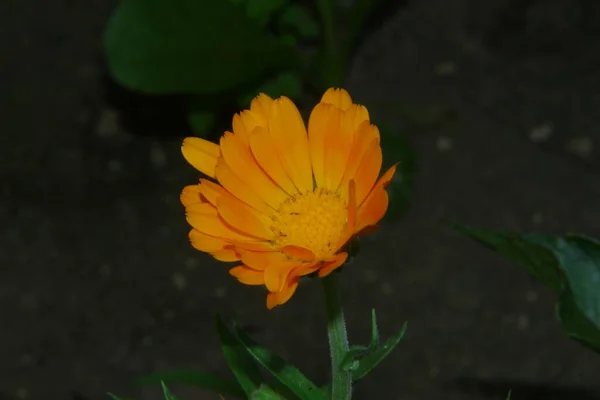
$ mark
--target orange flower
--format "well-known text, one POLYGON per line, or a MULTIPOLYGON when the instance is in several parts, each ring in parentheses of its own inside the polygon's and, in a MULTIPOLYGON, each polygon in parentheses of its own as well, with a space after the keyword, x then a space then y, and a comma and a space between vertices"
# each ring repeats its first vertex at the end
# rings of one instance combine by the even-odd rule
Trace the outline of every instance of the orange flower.
POLYGON ((382 153, 378 128, 370 123, 367 108, 353 103, 350 96, 344 89, 328 89, 311 113, 307 129, 296 106, 286 96, 274 100, 262 93, 252 101, 250 109, 233 116, 233 132, 225 132, 218 145, 200 138, 185 138, 182 148, 183 156, 191 165, 212 179, 200 179, 200 183, 185 187, 181 195, 188 222, 193 228, 189 235, 192 245, 198 250, 209 253, 218 260, 238 263, 229 273, 246 285, 265 285, 268 290, 267 305, 269 309, 288 301, 295 291, 301 277, 318 271, 318 277, 324 277, 343 264, 349 255, 342 250, 351 237, 378 223, 388 208, 388 196, 385 189, 395 173, 396 166, 391 167, 377 180, 382 164, 382 153))

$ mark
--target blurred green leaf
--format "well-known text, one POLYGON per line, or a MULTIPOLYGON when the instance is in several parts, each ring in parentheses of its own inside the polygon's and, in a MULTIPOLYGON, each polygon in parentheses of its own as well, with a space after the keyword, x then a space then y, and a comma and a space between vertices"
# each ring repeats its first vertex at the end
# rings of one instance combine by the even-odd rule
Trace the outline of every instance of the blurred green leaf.
POLYGON ((279 19, 279 23, 281 31, 290 31, 305 39, 313 39, 319 36, 320 31, 319 26, 311 12, 306 6, 300 3, 291 3, 283 11, 279 19))
POLYGON ((511 400, 512 391, 510 389, 509 392, 508 392, 506 400, 511 400))
POLYGON ((552 251, 542 244, 544 237, 539 235, 529 234, 522 235, 515 233, 488 230, 468 227, 457 224, 451 224, 454 229, 483 245, 505 256, 524 268, 535 277, 551 287, 556 291, 560 291, 562 284, 562 274, 560 268, 552 251))
POLYGON ((286 0, 246 0, 246 13, 248 17, 256 21, 259 25, 263 26, 267 24, 274 13, 275 13, 284 6, 286 5, 286 0))
POLYGON ((214 391, 218 393, 223 394, 240 397, 244 397, 245 392, 237 382, 223 379, 213 374, 192 370, 181 369, 154 373, 144 377, 135 380, 133 384, 140 385, 146 385, 159 383, 163 382, 168 384, 175 383, 180 383, 187 384, 205 389, 214 391))
POLYGON ((115 400, 127 400, 123 398, 121 398, 119 397, 109 392, 109 393, 106 394, 112 399, 115 400))
POLYGON ((511 259, 524 268, 531 274, 555 290, 558 295, 557 313, 560 321, 569 336, 600 353, 600 244, 594 239, 580 235, 569 235, 564 238, 546 235, 509 233, 470 228, 453 223, 454 229, 464 234, 511 259))
POLYGON ((214 111, 208 108, 209 106, 204 98, 200 96, 191 96, 188 105, 188 123, 196 136, 201 137, 207 137, 213 128, 215 121, 215 115, 214 111))
POLYGON ((165 400, 178 400, 178 398, 172 394, 163 381, 162 383, 161 383, 165 400))
POLYGON ((284 397, 283 397, 274 391, 266 385, 263 384, 259 389, 252 394, 251 399, 252 400, 291 400, 284 397))
POLYGON ((234 327, 238 340, 243 344, 250 355, 273 375, 280 382, 301 400, 326 400, 327 398, 316 385, 306 378, 301 372, 286 361, 269 350, 257 344, 251 339, 237 326, 234 327))
POLYGON ((264 93, 273 98, 284 96, 294 99, 298 99, 302 94, 302 80, 299 75, 291 71, 287 71, 281 73, 274 78, 267 81, 251 92, 242 96, 238 100, 238 102, 241 107, 248 107, 253 99, 255 97, 260 93, 264 93))
POLYGON ((404 336, 407 328, 407 323, 405 323, 399 332, 382 345, 379 342, 379 332, 377 323, 375 310, 373 308, 372 313, 372 336, 370 346, 352 346, 342 362, 342 368, 343 370, 352 372, 353 382, 361 379, 386 358, 404 336))
POLYGON ((380 127, 381 141, 383 156, 383 166, 382 171, 386 170, 396 163, 399 163, 395 174, 387 190, 389 198, 389 206, 387 214, 390 218, 397 218, 403 215, 410 207, 414 184, 414 176, 416 169, 416 157, 413 149, 407 138, 395 132, 392 129, 380 127))
POLYGON ((193 0, 122 0, 109 21, 104 38, 109 67, 115 79, 129 89, 151 94, 182 93, 196 93, 209 94, 231 89, 284 67, 296 65, 297 56, 294 48, 270 34, 258 24, 247 17, 243 5, 237 5, 230 1, 219 1, 205 2, 193 0))
POLYGON ((217 330, 221 343, 222 349, 228 364, 248 398, 259 388, 262 382, 262 378, 258 367, 241 342, 237 339, 225 325, 219 316, 217 316, 217 330))

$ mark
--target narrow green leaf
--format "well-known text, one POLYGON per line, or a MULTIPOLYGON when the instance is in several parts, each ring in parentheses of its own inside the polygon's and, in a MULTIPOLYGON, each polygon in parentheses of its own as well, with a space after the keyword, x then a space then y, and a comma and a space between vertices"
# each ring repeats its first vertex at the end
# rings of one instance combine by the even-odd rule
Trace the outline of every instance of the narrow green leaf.
POLYGON ((119 83, 130 89, 151 94, 184 93, 213 94, 232 89, 285 68, 297 66, 299 60, 297 50, 281 39, 274 36, 255 21, 247 17, 244 5, 228 1, 162 0, 122 0, 109 21, 104 36, 104 43, 110 72, 119 83))
POLYGON ((308 379, 297 369, 269 350, 257 344, 250 338, 236 325, 234 328, 237 337, 254 359, 266 369, 280 382, 301 400, 326 400, 326 398, 316 385, 308 379))
POLYGON ((199 371, 182 369, 154 373, 147 376, 136 379, 133 384, 140 385, 145 385, 154 384, 162 382, 169 384, 174 383, 180 383, 187 384, 205 389, 214 391, 221 394, 240 397, 243 397, 245 393, 239 383, 221 378, 213 374, 199 371))
POLYGON ((374 368, 378 365, 386 358, 402 339, 407 329, 408 324, 406 322, 399 332, 386 341, 385 343, 376 347, 374 351, 367 355, 359 361, 359 366, 352 374, 353 381, 357 381, 363 378, 374 368))
POLYGON ((569 336, 600 353, 600 244, 594 239, 580 235, 569 235, 565 238, 545 235, 519 234, 490 231, 466 227, 454 224, 455 229, 514 261, 534 276, 555 290, 558 295, 557 313, 559 320, 569 336))
POLYGON ((252 394, 251 400, 289 400, 277 393, 269 387, 263 383, 259 389, 252 394))
POLYGON ((304 39, 313 39, 319 36, 320 30, 317 22, 309 9, 305 6, 299 3, 290 3, 288 7, 286 7, 280 17, 279 22, 280 28, 284 31, 290 30, 304 39))
POLYGON ((372 332, 371 347, 376 347, 379 343, 379 333, 375 309, 372 309, 372 332))
POLYGON ((380 127, 380 131, 383 157, 383 170, 385 171, 393 165, 399 163, 395 174, 387 189, 389 200, 389 205, 387 215, 392 218, 397 218, 403 215, 407 211, 410 206, 414 183, 414 176, 416 169, 416 157, 413 149, 407 138, 388 128, 380 127))
POLYGON ((286 4, 286 0, 246 0, 246 13, 248 17, 254 20, 261 26, 265 26, 273 15, 286 4))
POLYGON ((164 382, 161 383, 165 400, 178 400, 178 398, 169 391, 171 390, 169 390, 164 382))
POLYGON ((508 392, 506 400, 511 400, 512 390, 508 390, 510 391, 508 392))
POLYGON ((109 392, 106 394, 113 400, 125 400, 127 399, 121 398, 119 397, 114 394, 113 394, 109 392))
POLYGON ((259 388, 262 382, 262 378, 259 370, 256 364, 250 355, 246 350, 243 345, 231 332, 224 324, 220 317, 221 316, 217 316, 217 330, 221 343, 222 349, 228 364, 248 398, 259 388))

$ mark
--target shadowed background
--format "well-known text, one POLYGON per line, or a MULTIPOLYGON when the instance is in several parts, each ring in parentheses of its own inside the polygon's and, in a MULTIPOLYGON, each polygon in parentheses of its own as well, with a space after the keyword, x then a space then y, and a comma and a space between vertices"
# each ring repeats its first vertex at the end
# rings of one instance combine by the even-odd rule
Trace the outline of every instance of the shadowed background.
MULTIPOLYGON (((366 31, 345 84, 355 100, 367 106, 374 122, 401 129, 414 146, 418 164, 412 206, 403 219, 383 224, 383 229, 362 241, 362 252, 340 277, 352 342, 368 342, 371 307, 377 308, 382 336, 396 332, 408 319, 408 334, 392 355, 356 388, 357 399, 503 399, 511 387, 514 399, 598 399, 600 358, 566 337, 553 317, 554 295, 510 263, 440 225, 444 218, 494 228, 562 234, 569 230, 600 236, 600 163, 596 147, 600 139, 600 5, 591 0, 514 1, 510 0, 413 0, 403 7, 391 7, 380 14, 386 18, 366 31)), ((228 374, 214 331, 214 313, 235 314, 256 340, 285 356, 318 383, 325 382, 329 369, 321 290, 316 280, 305 281, 289 304, 268 312, 261 288, 242 286, 227 274, 227 267, 190 248, 179 192, 198 177, 180 154, 181 139, 187 134, 177 98, 147 99, 122 92, 106 79, 101 34, 116 1, 79 1, 0 3, 0 173, 1 185, 0 222, 0 399, 104 400, 106 391, 127 395, 131 379, 153 371, 176 367, 192 367, 228 374)), ((174 387, 181 398, 216 399, 214 394, 174 387)), ((158 387, 137 391, 137 399, 162 399, 158 387)))

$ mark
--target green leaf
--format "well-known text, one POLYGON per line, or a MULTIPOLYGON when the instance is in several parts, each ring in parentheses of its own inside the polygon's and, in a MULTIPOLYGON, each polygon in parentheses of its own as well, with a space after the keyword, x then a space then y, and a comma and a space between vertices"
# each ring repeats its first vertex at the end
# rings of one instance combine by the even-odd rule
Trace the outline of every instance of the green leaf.
POLYGON ((242 5, 229 1, 163 0, 122 0, 109 22, 103 38, 110 70, 116 80, 129 89, 152 94, 181 93, 195 93, 210 94, 232 89, 240 85, 270 74, 287 66, 295 66, 297 62, 297 51, 283 40, 273 36, 254 21, 248 18, 242 5))
POLYGON ((319 26, 309 9, 305 6, 299 3, 292 3, 287 7, 285 9, 279 19, 279 23, 281 31, 291 31, 296 34, 305 39, 313 39, 319 36, 320 31, 319 26))
POLYGON ((301 400, 326 400, 327 398, 316 385, 309 380, 297 369, 286 362, 286 361, 269 350, 257 344, 251 339, 237 326, 234 327, 238 340, 243 344, 250 355, 273 375, 280 382, 301 400))
POLYGON ((302 80, 300 76, 292 71, 286 71, 281 73, 274 78, 267 81, 262 84, 255 90, 242 96, 237 100, 241 107, 248 107, 255 96, 259 93, 264 93, 273 98, 284 96, 294 99, 301 97, 302 93, 302 80))
POLYGON ((232 396, 243 397, 245 393, 241 386, 237 382, 223 379, 213 374, 192 370, 181 369, 154 373, 144 377, 135 380, 133 384, 140 385, 145 385, 163 382, 168 384, 175 383, 180 383, 187 384, 205 389, 214 391, 218 393, 232 396))
POLYGON ((286 398, 281 396, 266 385, 263 384, 259 389, 252 394, 251 399, 252 400, 286 400, 286 398))
POLYGON ((413 149, 407 138, 393 131, 392 129, 380 127, 381 142, 383 155, 383 172, 393 165, 399 163, 395 174, 387 189, 389 200, 389 205, 387 215, 392 218, 397 218, 403 215, 407 211, 410 206, 414 183, 414 176, 416 168, 416 157, 413 149))
POLYGON ((399 332, 386 341, 384 344, 378 345, 369 351, 363 358, 359 360, 359 364, 357 368, 352 371, 352 377, 353 381, 357 381, 363 378, 386 358, 402 339, 407 329, 408 324, 406 322, 399 332))
POLYGON ((468 227, 457 224, 450 225, 456 230, 485 246, 509 258, 525 269, 535 277, 555 290, 559 291, 562 285, 562 274, 552 251, 543 244, 545 238, 543 236, 530 234, 522 235, 514 233, 494 231, 468 227))
POLYGON ((512 390, 508 390, 510 391, 508 392, 506 400, 511 400, 512 390))
POLYGON ((379 334, 378 327, 376 319, 376 314, 375 309, 372 309, 372 336, 370 345, 368 347, 364 346, 352 346, 344 358, 342 362, 341 368, 345 371, 354 371, 358 370, 360 363, 359 359, 363 358, 377 350, 379 343, 379 334))
POLYGON ((113 394, 109 392, 106 394, 113 400, 125 400, 127 399, 121 398, 119 397, 114 394, 113 394))
POLYGON ((555 290, 558 295, 557 313, 559 320, 569 336, 600 353, 600 244, 594 239, 580 235, 569 235, 565 237, 559 237, 544 235, 506 233, 471 228, 454 224, 455 229, 507 257, 526 269, 531 274, 555 290))
POLYGON ((162 383, 161 383, 165 400, 178 400, 178 398, 172 394, 163 381, 162 383))
POLYGON ((376 317, 376 313, 375 309, 372 309, 372 334, 371 345, 369 346, 373 347, 377 346, 379 343, 379 333, 377 321, 376 317))
POLYGON ((246 0, 246 13, 248 17, 256 21, 259 25, 263 26, 267 24, 272 16, 280 9, 286 4, 286 0, 246 0))
POLYGON ((258 367, 250 355, 242 344, 231 332, 224 324, 220 317, 221 316, 217 316, 217 330, 221 343, 222 349, 228 364, 248 398, 259 388, 262 382, 262 378, 258 367))

